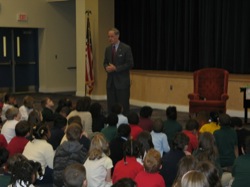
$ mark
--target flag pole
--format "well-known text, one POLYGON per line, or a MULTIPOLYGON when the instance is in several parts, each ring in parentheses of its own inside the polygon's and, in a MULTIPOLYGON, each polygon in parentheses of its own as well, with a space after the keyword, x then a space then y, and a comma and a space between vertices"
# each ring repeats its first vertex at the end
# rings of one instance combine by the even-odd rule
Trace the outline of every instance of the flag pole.
POLYGON ((85 13, 87 15, 87 19, 86 36, 86 43, 85 60, 85 97, 88 93, 88 95, 91 95, 92 90, 93 92, 94 82, 94 78, 93 61, 93 57, 92 44, 91 35, 90 26, 89 15, 92 14, 91 10, 86 10, 85 13))
MULTIPOLYGON (((87 16, 88 19, 90 17, 88 16, 92 13, 91 12, 90 10, 86 10, 85 13, 87 16)), ((85 82, 85 97, 87 93, 87 86, 85 82)), ((86 57, 85 56, 85 58, 86 58, 86 57)))

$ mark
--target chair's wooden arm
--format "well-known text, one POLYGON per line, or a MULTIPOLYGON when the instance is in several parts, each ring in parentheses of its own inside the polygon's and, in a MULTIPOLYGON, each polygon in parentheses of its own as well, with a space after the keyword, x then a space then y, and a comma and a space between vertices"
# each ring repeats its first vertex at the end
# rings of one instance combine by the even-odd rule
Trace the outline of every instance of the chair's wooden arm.
POLYGON ((188 98, 191 100, 199 100, 200 98, 199 94, 195 93, 190 93, 189 95, 188 93, 188 98))
POLYGON ((221 99, 225 101, 228 100, 229 97, 227 93, 223 93, 221 96, 221 99))

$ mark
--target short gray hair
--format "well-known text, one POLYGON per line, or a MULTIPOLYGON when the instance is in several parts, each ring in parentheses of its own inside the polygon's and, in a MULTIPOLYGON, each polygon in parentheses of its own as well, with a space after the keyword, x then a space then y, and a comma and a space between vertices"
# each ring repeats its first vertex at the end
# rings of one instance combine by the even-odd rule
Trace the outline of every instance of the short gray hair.
POLYGON ((120 35, 120 31, 116 28, 111 28, 110 31, 112 31, 116 34, 114 35, 118 35, 119 36, 120 35))

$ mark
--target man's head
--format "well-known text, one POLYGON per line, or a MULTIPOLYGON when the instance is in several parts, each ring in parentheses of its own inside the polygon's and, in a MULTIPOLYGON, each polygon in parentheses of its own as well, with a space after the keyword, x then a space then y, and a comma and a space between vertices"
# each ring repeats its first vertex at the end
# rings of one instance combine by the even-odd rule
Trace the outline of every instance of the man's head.
POLYGON ((120 33, 118 29, 114 28, 113 28, 109 30, 108 33, 108 39, 111 44, 114 45, 119 41, 119 37, 120 33))

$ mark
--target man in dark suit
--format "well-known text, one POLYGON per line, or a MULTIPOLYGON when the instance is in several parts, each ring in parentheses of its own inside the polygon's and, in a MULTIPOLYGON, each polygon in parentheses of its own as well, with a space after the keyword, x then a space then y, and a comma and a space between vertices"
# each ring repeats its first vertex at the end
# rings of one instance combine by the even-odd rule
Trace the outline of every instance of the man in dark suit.
POLYGON ((124 43, 120 42, 119 37, 119 29, 113 28, 108 31, 108 38, 111 45, 106 48, 105 53, 104 63, 104 67, 107 73, 107 84, 106 86, 107 90, 107 94, 108 112, 111 113, 111 107, 116 103, 120 103, 123 107, 123 112, 125 115, 128 114, 129 110, 130 87, 130 70, 133 66, 133 57, 132 52, 130 47, 124 43))

